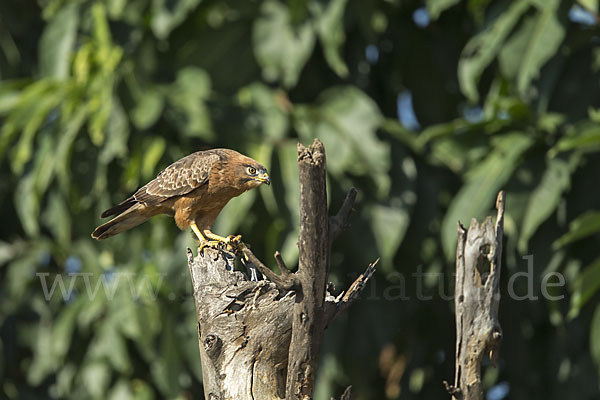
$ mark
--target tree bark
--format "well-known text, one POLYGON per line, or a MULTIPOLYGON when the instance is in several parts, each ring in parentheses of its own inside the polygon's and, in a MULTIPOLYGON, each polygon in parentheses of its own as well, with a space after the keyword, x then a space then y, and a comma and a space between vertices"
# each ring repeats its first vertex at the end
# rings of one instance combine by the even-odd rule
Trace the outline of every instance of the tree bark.
POLYGON ((498 311, 500 296, 500 264, 502 252, 504 205, 504 192, 500 192, 497 199, 497 219, 494 227, 491 217, 487 217, 481 225, 473 218, 468 231, 458 222, 458 242, 457 246, 455 299, 456 331, 455 379, 453 387, 446 383, 447 388, 453 399, 476 400, 484 399, 481 377, 481 366, 485 355, 489 356, 492 364, 496 364, 502 333, 498 318, 498 311))
POLYGON ((329 248, 329 238, 326 185, 326 159, 323 144, 316 139, 312 146, 306 148, 299 143, 298 151, 300 186, 300 207, 299 264, 296 274, 299 280, 299 286, 297 291, 293 310, 292 329, 288 366, 286 398, 310 398, 313 389, 319 358, 323 332, 325 328, 324 309, 329 248))
POLYGON ((188 263, 192 279, 198 322, 198 332, 205 398, 210 400, 241 399, 279 399, 284 397, 289 342, 291 333, 291 315, 289 311, 294 305, 294 292, 281 292, 275 284, 264 280, 256 282, 248 281, 244 273, 233 271, 234 259, 225 252, 206 247, 194 260, 190 251, 188 255, 188 263))
MULTIPOLYGON (((357 298, 374 272, 376 262, 368 266, 365 272, 359 276, 347 291, 335 296, 327 290, 328 256, 331 242, 342 230, 346 229, 357 192, 351 188, 337 216, 328 218, 325 181, 326 175, 325 151, 321 142, 316 140, 308 149, 299 145, 300 205, 299 265, 297 272, 291 274, 277 251, 274 257, 281 271, 279 276, 258 260, 246 245, 242 244, 239 252, 243 264, 260 272, 265 280, 250 281, 245 273, 233 271, 235 255, 222 250, 207 248, 196 257, 188 250, 188 263, 192 279, 197 316, 200 354, 202 363, 205 397, 210 400, 281 399, 307 399, 312 397, 323 332, 327 326, 357 298)), ((351 398, 348 388, 345 398, 351 398)))

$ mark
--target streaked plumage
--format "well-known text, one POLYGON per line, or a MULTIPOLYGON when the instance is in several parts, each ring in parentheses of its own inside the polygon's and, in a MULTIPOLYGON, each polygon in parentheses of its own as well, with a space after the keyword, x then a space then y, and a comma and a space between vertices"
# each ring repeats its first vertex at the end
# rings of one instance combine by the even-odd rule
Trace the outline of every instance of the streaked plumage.
POLYGON ((158 174, 156 178, 137 190, 134 194, 117 205, 103 212, 102 217, 116 215, 113 219, 97 227, 92 234, 93 239, 101 240, 115 235, 138 225, 155 215, 164 214, 174 216, 176 223, 181 230, 191 227, 202 242, 208 239, 222 241, 226 239, 213 234, 210 229, 216 218, 228 201, 248 190, 258 186, 262 183, 270 184, 270 179, 264 167, 254 160, 230 149, 214 149, 193 153, 175 162, 158 174))

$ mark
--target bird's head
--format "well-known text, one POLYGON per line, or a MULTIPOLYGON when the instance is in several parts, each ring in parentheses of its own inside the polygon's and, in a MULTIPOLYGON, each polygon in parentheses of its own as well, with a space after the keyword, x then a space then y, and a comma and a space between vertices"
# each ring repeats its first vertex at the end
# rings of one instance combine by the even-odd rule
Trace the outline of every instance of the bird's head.
POLYGON ((243 163, 240 167, 239 172, 239 177, 243 184, 246 189, 251 189, 258 186, 263 183, 270 185, 270 177, 265 167, 253 160, 248 159, 252 161, 243 163))

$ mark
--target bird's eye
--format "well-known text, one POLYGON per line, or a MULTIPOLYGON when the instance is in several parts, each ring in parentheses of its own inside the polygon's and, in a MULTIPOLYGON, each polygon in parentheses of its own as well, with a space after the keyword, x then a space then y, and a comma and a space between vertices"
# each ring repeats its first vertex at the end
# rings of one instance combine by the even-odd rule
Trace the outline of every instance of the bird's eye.
POLYGON ((247 173, 250 175, 255 175, 257 172, 256 168, 252 167, 248 167, 247 169, 247 173))

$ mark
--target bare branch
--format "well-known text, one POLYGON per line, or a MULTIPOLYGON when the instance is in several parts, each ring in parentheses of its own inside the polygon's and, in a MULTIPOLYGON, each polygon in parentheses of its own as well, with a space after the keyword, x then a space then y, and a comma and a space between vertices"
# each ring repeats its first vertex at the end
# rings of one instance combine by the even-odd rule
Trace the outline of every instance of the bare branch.
POLYGON ((258 269, 260 273, 277 286, 277 288, 285 291, 290 290, 294 290, 298 284, 291 274, 282 272, 282 275, 278 275, 269 268, 262 263, 243 242, 241 245, 241 250, 245 257, 258 269))
POLYGON ((276 251, 274 254, 274 257, 276 261, 281 272, 282 276, 286 277, 291 275, 291 273, 284 261, 280 252, 276 251))
POLYGON ((333 296, 328 297, 325 305, 324 324, 326 326, 331 322, 337 318, 337 316, 347 309, 359 296, 362 292, 375 271, 375 267, 379 260, 377 259, 367 267, 365 271, 353 282, 345 293, 343 292, 338 296, 334 298, 333 296))
POLYGON ((347 193, 344 201, 338 212, 335 216, 329 217, 329 241, 330 245, 340 233, 349 228, 349 219, 351 215, 356 198, 357 192, 355 188, 351 187, 347 193))
MULTIPOLYGON (((352 393, 351 391, 352 387, 350 384, 344 391, 340 398, 340 400, 352 400, 353 398, 352 393)), ((332 398, 331 396, 331 400, 334 400, 333 396, 332 398)))

